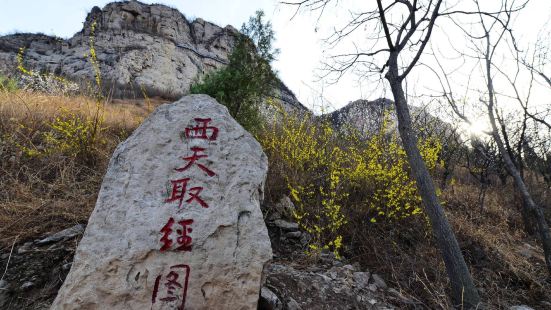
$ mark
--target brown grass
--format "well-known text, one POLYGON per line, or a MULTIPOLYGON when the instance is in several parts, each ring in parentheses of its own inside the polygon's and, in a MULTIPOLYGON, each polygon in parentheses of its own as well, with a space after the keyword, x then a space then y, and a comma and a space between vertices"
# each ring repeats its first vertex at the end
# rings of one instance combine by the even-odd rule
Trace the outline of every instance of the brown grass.
POLYGON ((20 91, 16 92, 0 92, 0 246, 10 245, 16 238, 19 242, 39 237, 48 233, 55 232, 78 223, 85 223, 94 206, 98 190, 110 156, 116 145, 127 137, 160 101, 141 101, 130 102, 118 101, 106 104, 97 102, 93 99, 79 96, 70 97, 46 95, 20 91), (84 156, 72 156, 59 152, 44 153, 44 134, 51 130, 51 123, 64 111, 72 112, 85 120, 94 120, 99 111, 103 116, 98 136, 84 156), (29 154, 30 149, 43 154, 37 155, 29 154))
MULTIPOLYGON (((453 227, 474 280, 488 309, 507 309, 511 306, 525 304, 537 309, 546 309, 549 305, 541 302, 550 302, 551 288, 545 266, 542 249, 536 236, 527 236, 524 232, 521 220, 519 200, 516 196, 512 184, 490 186, 486 197, 485 208, 481 210, 478 204, 478 186, 474 183, 465 182, 451 186, 444 191, 442 197, 449 220, 453 227)), ((422 216, 395 224, 387 223, 368 225, 360 221, 353 222, 354 231, 349 234, 350 247, 348 255, 370 270, 384 274, 386 279, 392 279, 391 286, 397 288, 402 294, 410 299, 410 303, 404 303, 403 308, 451 309, 452 305, 448 297, 448 281, 443 263, 427 225, 422 216)))
MULTIPOLYGON (((51 122, 63 111, 71 111, 86 119, 94 118, 98 108, 96 100, 84 97, 62 97, 18 92, 12 93, 0 92, 0 247, 9 248, 15 240, 19 243, 81 223, 86 223, 95 201, 109 158, 117 144, 126 138, 152 109, 159 104, 160 100, 113 101, 102 106, 104 118, 99 136, 85 156, 69 156, 60 152, 29 156, 21 146, 36 150, 44 149, 43 134, 51 130, 51 122)), ((489 188, 484 209, 478 206, 478 185, 462 170, 456 176, 457 184, 449 187, 442 194, 446 211, 455 231, 477 286, 489 309, 501 309, 520 304, 527 304, 537 309, 544 309, 543 301, 550 301, 551 285, 547 281, 542 251, 537 238, 524 234, 519 208, 519 201, 511 185, 503 186, 495 184, 489 188)), ((345 236, 345 256, 372 271, 383 274, 390 284, 409 300, 400 306, 404 308, 450 309, 451 305, 448 296, 448 279, 439 253, 436 248, 426 221, 422 215, 396 223, 369 223, 363 217, 351 218, 345 236)), ((266 198, 277 201, 286 190, 285 182, 278 174, 271 171, 267 181, 266 198)))

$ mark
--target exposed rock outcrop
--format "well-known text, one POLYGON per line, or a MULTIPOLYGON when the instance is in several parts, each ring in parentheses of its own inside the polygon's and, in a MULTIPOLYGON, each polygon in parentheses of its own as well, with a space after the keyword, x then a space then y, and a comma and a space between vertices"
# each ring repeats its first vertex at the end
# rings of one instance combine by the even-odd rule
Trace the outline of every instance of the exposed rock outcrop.
MULTIPOLYGON (((228 63, 228 56, 234 46, 238 31, 231 26, 221 27, 201 19, 190 21, 178 10, 159 4, 148 5, 137 1, 112 2, 102 9, 94 7, 85 20, 83 29, 71 38, 64 39, 38 34, 17 34, 0 37, 0 72, 9 73, 17 67, 17 54, 20 48, 25 48, 24 63, 27 68, 45 72, 50 72, 76 80, 94 81, 94 71, 87 56, 90 52, 90 38, 94 41, 95 49, 106 91, 111 92, 116 97, 130 98, 141 97, 144 90, 150 97, 160 95, 166 98, 177 98, 187 93, 192 82, 207 72, 223 67, 228 63)), ((276 97, 284 104, 299 109, 304 109, 290 90, 282 82, 276 90, 276 97)))
MULTIPOLYGON (((353 131, 363 136, 368 136, 381 130, 386 117, 386 129, 388 132, 397 130, 398 123, 396 115, 393 101, 383 98, 371 101, 362 99, 354 101, 343 107, 330 113, 321 116, 321 120, 328 120, 337 129, 346 133, 353 131)), ((419 136, 424 136, 433 134, 446 135, 453 131, 453 127, 448 123, 433 115, 424 107, 420 107, 411 105, 409 107, 415 130, 419 136)))
POLYGON ((331 113, 324 115, 323 118, 328 118, 335 128, 343 130, 347 130, 352 129, 357 130, 361 133, 366 133, 378 130, 382 125, 385 114, 393 110, 393 104, 391 100, 385 99, 379 99, 374 101, 362 100, 357 100, 331 113))

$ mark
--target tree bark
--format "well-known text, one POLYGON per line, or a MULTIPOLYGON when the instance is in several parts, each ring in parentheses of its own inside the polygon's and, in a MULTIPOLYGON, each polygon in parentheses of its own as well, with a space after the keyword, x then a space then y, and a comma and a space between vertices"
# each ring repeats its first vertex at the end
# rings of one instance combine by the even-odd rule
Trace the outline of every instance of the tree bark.
POLYGON ((492 124, 492 136, 496 143, 505 163, 505 166, 508 172, 512 177, 516 187, 520 193, 523 201, 523 207, 528 209, 528 210, 534 217, 543 248, 545 260, 549 274, 551 275, 551 234, 543 211, 534 201, 519 171, 513 162, 507 151, 505 146, 499 135, 495 117, 493 110, 493 99, 489 99, 492 101, 488 106, 488 110, 491 126, 492 124))
POLYGON ((433 181, 419 151, 417 144, 418 140, 413 130, 411 118, 401 79, 398 73, 398 57, 396 53, 391 53, 388 64, 388 71, 385 78, 389 81, 394 98, 398 122, 398 127, 402 142, 407 155, 411 170, 415 178, 417 187, 422 198, 426 212, 430 220, 433 233, 443 258, 451 286, 451 296, 455 305, 466 309, 476 308, 481 301, 462 254, 454 233, 438 200, 433 181))

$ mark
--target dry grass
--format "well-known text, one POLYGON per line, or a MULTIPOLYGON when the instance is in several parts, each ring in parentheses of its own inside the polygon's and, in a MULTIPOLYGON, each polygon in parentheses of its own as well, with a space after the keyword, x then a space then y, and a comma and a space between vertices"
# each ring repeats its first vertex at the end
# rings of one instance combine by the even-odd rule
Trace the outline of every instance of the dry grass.
POLYGON ((87 97, 76 97, 53 96, 20 91, 16 92, 0 92, 0 246, 10 245, 17 237, 18 242, 39 237, 44 234, 57 231, 78 223, 85 223, 94 206, 98 190, 110 156, 116 145, 127 137, 141 122, 148 113, 160 102, 158 101, 127 102, 121 101, 104 104, 87 97), (84 154, 73 156, 59 152, 45 152, 44 134, 52 130, 51 125, 55 118, 66 112, 74 113, 84 120, 94 120, 98 114, 102 116, 98 125, 98 135, 84 154), (38 152, 34 156, 29 150, 38 152))
MULTIPOLYGON (((511 183, 503 187, 497 184, 489 188, 486 198, 485 207, 482 211, 478 204, 478 185, 467 182, 451 186, 444 191, 442 198, 446 203, 446 212, 456 234, 466 260, 487 309, 507 309, 511 306, 525 304, 537 309, 548 309, 549 305, 541 302, 551 302, 551 284, 548 279, 542 250, 537 237, 526 236, 521 220, 519 200, 511 183)), ((367 225, 359 221, 352 224, 354 231, 349 234, 349 242, 352 241, 349 255, 369 269, 383 274, 401 294, 410 298, 410 302, 403 305, 404 308, 451 309, 452 305, 448 297, 448 282, 444 266, 424 218, 420 217, 396 224, 383 223, 375 225, 367 225)))
POLYGON ((546 270, 543 252, 537 236, 528 236, 523 230, 520 211, 520 201, 513 186, 509 182, 506 186, 498 185, 492 186, 487 193, 485 207, 482 211, 478 205, 478 188, 472 184, 459 184, 453 187, 447 192, 445 198, 449 203, 448 209, 451 221, 459 237, 467 261, 471 268, 478 286, 482 288, 482 295, 493 308, 508 307, 512 305, 527 304, 534 306, 543 306, 542 301, 551 302, 551 285, 548 281, 549 277, 546 270))
MULTIPOLYGON (((44 133, 50 131, 52 121, 64 111, 72 111, 84 119, 93 119, 98 111, 97 101, 84 97, 63 97, 17 92, 0 92, 0 246, 9 249, 16 238, 18 243, 69 227, 77 223, 85 223, 94 206, 97 194, 110 156, 117 144, 128 136, 160 101, 156 100, 113 101, 101 107, 104 115, 99 136, 88 150, 86 156, 72 156, 59 152, 30 156, 21 146, 41 151, 44 147, 44 133)), ((547 281, 542 252, 537 239, 524 233, 519 208, 519 200, 510 184, 505 187, 496 184, 488 188, 484 210, 478 206, 478 185, 468 179, 463 171, 456 175, 458 182, 444 191, 442 197, 446 202, 446 211, 455 230, 466 259, 481 294, 489 309, 502 309, 513 305, 528 304, 537 309, 544 309, 543 301, 551 302, 551 285, 547 281)), ((421 215, 398 223, 367 224, 363 217, 349 219, 349 231, 345 233, 346 250, 344 254, 353 261, 357 261, 372 271, 382 273, 401 294, 409 299, 402 308, 451 309, 446 272, 425 220, 421 215)), ((286 189, 285 182, 272 171, 267 180, 267 199, 277 200, 286 189)))

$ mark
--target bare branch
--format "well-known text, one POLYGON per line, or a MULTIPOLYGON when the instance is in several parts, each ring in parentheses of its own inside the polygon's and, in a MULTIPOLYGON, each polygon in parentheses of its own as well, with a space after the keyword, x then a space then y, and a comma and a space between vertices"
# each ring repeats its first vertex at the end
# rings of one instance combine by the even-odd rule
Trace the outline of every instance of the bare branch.
POLYGON ((382 6, 381 0, 377 0, 378 10, 379 10, 379 14, 383 29, 384 29, 385 35, 389 49, 393 52, 395 48, 393 44, 386 19, 384 10, 382 6))

